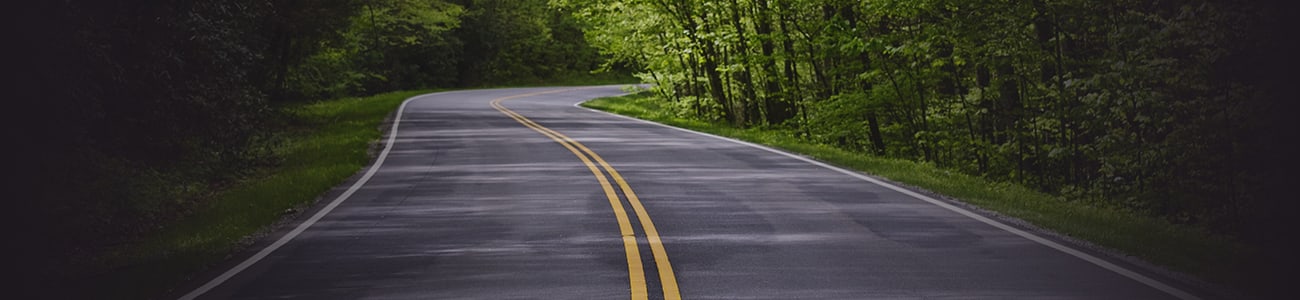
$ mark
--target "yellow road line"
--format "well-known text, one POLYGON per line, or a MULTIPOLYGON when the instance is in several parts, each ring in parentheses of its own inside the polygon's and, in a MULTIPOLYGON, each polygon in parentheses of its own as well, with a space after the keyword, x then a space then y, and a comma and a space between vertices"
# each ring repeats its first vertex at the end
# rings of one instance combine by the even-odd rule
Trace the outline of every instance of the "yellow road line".
MULTIPOLYGON (((574 151, 575 146, 596 161, 617 183, 626 196, 645 232, 652 252, 663 289, 663 295, 666 300, 680 300, 680 292, 675 279, 675 275, 672 269, 662 242, 657 230, 640 200, 621 175, 600 156, 581 143, 565 135, 540 125, 525 117, 501 106, 500 102, 504 100, 570 90, 560 90, 513 96, 497 99, 492 102, 493 107, 531 128, 557 141, 580 157, 586 163, 591 163, 588 159, 574 151)), ((620 214, 625 214, 620 205, 615 210, 620 214)), ((607 183, 603 176, 598 175, 600 181, 607 183)), ((626 219, 626 215, 620 218, 626 219)), ((628 239, 627 234, 623 238, 628 239)))
POLYGON ((629 268, 629 276, 631 295, 632 300, 644 300, 649 298, 642 264, 634 233, 629 218, 612 186, 592 161, 585 156, 562 138, 553 135, 551 131, 500 105, 501 101, 509 99, 567 91, 569 90, 558 90, 533 93, 500 98, 491 101, 492 107, 524 125, 556 141, 578 157, 588 168, 597 179, 601 186, 614 211, 619 226, 629 268))
POLYGON ((579 143, 576 145, 594 158, 615 180, 626 195, 644 230, 654 258, 663 289, 665 300, 681 300, 680 293, 675 279, 675 275, 672 269, 662 242, 657 230, 641 202, 620 174, 599 156, 579 143))
POLYGON ((645 208, 640 200, 620 174, 600 156, 582 144, 567 136, 524 118, 524 120, 565 140, 589 155, 609 173, 627 197, 645 232, 656 264, 663 290, 665 300, 680 300, 680 294, 671 265, 669 261, 661 239, 645 208))

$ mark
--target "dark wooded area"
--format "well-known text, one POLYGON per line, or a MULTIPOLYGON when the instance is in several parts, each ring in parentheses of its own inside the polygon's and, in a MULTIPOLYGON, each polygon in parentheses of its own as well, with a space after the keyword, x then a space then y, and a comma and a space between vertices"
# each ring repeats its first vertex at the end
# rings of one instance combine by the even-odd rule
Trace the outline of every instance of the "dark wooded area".
POLYGON ((27 278, 66 275, 73 261, 85 261, 103 249, 147 234, 195 209, 214 192, 277 161, 271 151, 287 124, 282 108, 298 103, 397 90, 553 82, 557 79, 589 77, 602 61, 595 49, 588 46, 571 16, 549 8, 545 1, 469 0, 346 0, 300 1, 296 0, 174 1, 123 0, 119 1, 34 1, 5 11, 8 85, 4 118, 9 178, 6 200, 7 247, 21 262, 16 270, 33 270, 27 278))

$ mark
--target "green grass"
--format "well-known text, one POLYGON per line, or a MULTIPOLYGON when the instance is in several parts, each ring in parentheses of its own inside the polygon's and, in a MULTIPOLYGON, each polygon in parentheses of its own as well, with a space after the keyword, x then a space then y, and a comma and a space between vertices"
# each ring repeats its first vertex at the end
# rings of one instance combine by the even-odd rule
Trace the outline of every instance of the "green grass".
POLYGON ((292 129, 275 149, 275 156, 281 159, 280 164, 236 184, 232 188, 218 193, 215 198, 194 209, 194 213, 140 241, 116 247, 96 263, 103 275, 91 279, 87 288, 100 298, 127 299, 154 298, 183 282, 194 273, 218 262, 242 246, 241 241, 284 217, 286 211, 309 204, 317 197, 354 174, 371 161, 367 151, 371 143, 381 137, 380 125, 386 116, 396 109, 404 99, 433 91, 425 90, 387 93, 368 97, 339 99, 289 108, 292 129))
POLYGON ((754 128, 742 129, 723 124, 678 117, 662 106, 669 103, 646 93, 598 99, 587 102, 582 106, 765 145, 808 156, 815 159, 930 191, 1031 223, 1037 226, 1137 257, 1152 263, 1218 283, 1237 286, 1250 285, 1243 281, 1250 277, 1252 249, 1226 238, 1213 235, 1202 229, 1175 225, 1160 219, 1122 210, 1092 206, 1080 202, 1068 201, 1015 184, 989 181, 979 177, 942 169, 928 164, 899 159, 884 158, 803 140, 790 130, 754 128))

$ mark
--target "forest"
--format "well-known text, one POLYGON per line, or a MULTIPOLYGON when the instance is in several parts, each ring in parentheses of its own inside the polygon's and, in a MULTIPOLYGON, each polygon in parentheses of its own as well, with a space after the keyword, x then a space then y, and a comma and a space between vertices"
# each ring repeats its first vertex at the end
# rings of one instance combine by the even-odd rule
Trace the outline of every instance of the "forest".
POLYGON ((1258 1, 1212 0, 1167 1, 993 0, 848 1, 838 0, 738 0, 716 1, 654 0, 596 1, 556 0, 580 18, 590 42, 615 62, 642 68, 641 79, 655 84, 654 93, 680 116, 725 122, 738 127, 788 128, 804 139, 881 156, 909 159, 998 181, 1021 184, 1072 201, 1138 212, 1264 245, 1279 245, 1296 215, 1295 196, 1284 189, 1295 182, 1295 147, 1296 132, 1293 59, 1295 11, 1281 4, 1258 1))
POLYGON ((54 262, 132 240, 189 214, 213 192, 279 163, 272 150, 291 124, 284 107, 335 98, 405 90, 537 84, 634 72, 676 115, 744 127, 784 128, 804 139, 880 156, 920 161, 945 169, 1027 186, 1071 201, 1135 212, 1265 246, 1290 244, 1298 221, 1296 197, 1288 188, 1295 184, 1297 127, 1295 89, 1297 11, 1278 1, 1218 0, 861 0, 254 0, 29 1, 7 12, 7 98, 3 118, 9 174, 4 221, 13 257, 27 257, 15 269, 58 269, 54 262))
POLYGON ((272 150, 292 126, 286 107, 347 96, 371 95, 388 91, 549 83, 567 79, 581 80, 599 77, 591 74, 602 62, 596 49, 589 47, 573 16, 549 8, 547 1, 489 0, 232 0, 154 1, 149 0, 75 1, 29 1, 6 12, 8 91, 3 120, 9 171, 4 219, 8 240, 5 253, 24 258, 12 270, 32 270, 30 278, 67 271, 70 262, 146 236, 202 207, 212 194, 279 163, 272 150))

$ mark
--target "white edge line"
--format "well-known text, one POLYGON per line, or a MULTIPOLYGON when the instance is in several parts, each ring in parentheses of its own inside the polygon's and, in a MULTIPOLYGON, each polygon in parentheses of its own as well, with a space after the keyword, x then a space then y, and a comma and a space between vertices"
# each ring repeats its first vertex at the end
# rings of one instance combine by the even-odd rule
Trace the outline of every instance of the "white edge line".
POLYGON ((329 213, 358 190, 380 169, 395 143, 399 126, 404 110, 409 103, 419 98, 429 96, 453 93, 458 91, 433 93, 414 96, 403 101, 397 111, 385 146, 374 163, 361 178, 355 182, 345 191, 308 219, 300 224, 291 231, 274 242, 232 268, 178 299, 183 300, 192 300, 210 291, 249 267, 263 259, 299 235, 329 213))
POLYGON ((887 188, 949 210, 1011 233, 1037 243, 1070 255, 1169 294, 1180 299, 1189 300, 1195 300, 1200 298, 1187 292, 1131 270, 1114 264, 1108 261, 1017 228, 1005 224, 959 207, 865 175, 801 156, 753 143, 716 135, 625 116, 580 106, 589 99, 572 104, 573 106, 582 109, 681 131, 728 141, 788 157, 844 174, 887 188))

